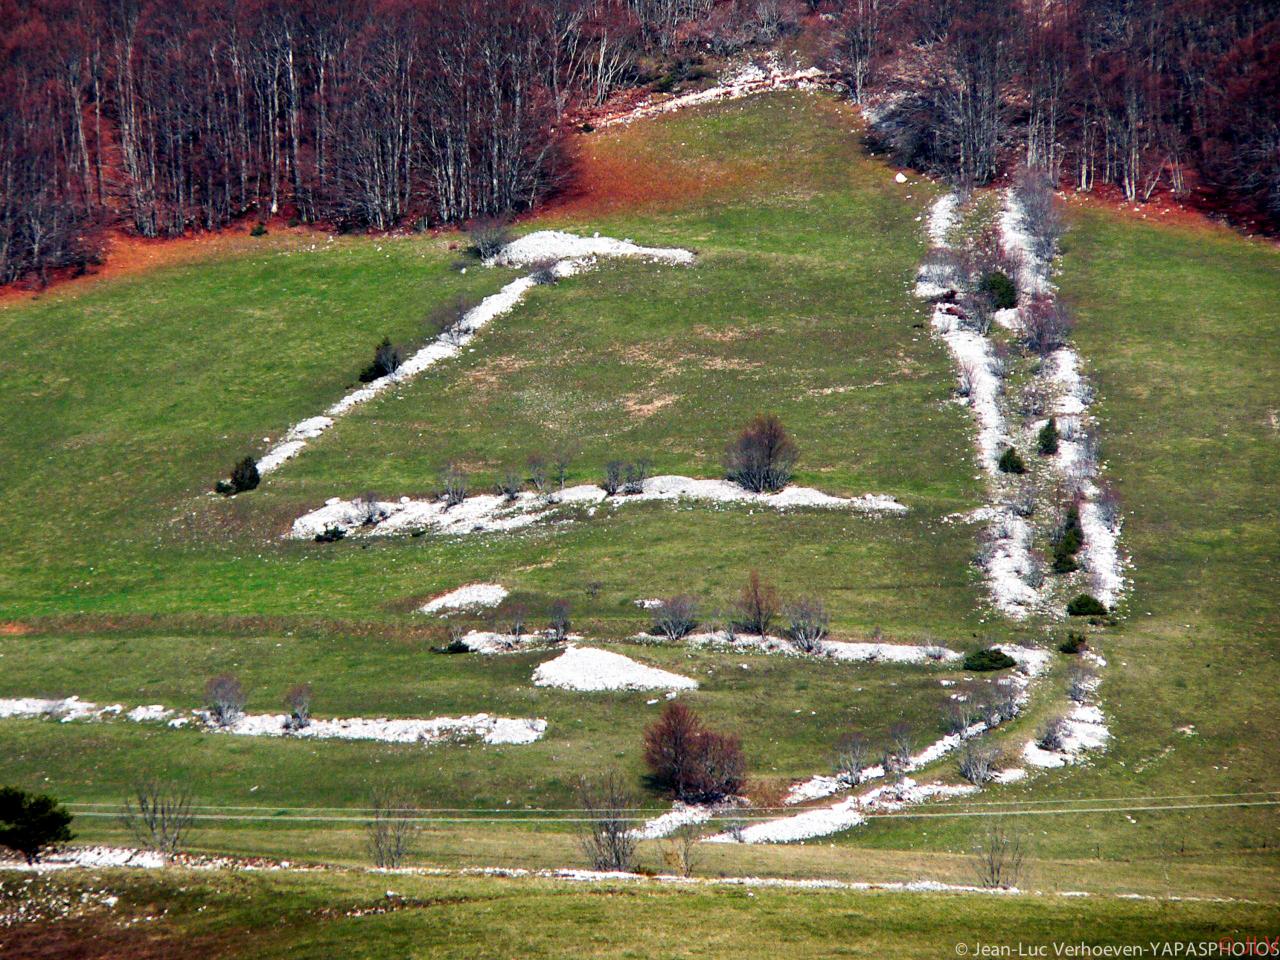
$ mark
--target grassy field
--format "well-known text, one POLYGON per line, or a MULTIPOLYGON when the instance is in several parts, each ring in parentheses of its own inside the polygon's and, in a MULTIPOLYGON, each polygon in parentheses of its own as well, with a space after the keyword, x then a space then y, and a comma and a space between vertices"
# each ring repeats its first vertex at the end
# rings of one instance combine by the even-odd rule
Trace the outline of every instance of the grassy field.
POLYGON ((1024 897, 680 887, 651 884, 560 884, 553 881, 322 873, 303 876, 177 873, 161 879, 108 873, 67 881, 59 876, 40 881, 40 900, 108 891, 121 899, 111 910, 90 909, 77 919, 17 934, 0 929, 0 949, 15 960, 59 955, 74 943, 87 956, 127 956, 140 960, 199 955, 233 958, 338 957, 351 958, 644 957, 726 958, 756 955, 761 944, 785 945, 787 957, 929 958, 980 953, 981 948, 1044 949, 1053 957, 1053 944, 1126 945, 1236 939, 1266 934, 1275 918, 1266 905, 1024 897))
MULTIPOLYGON (((207 676, 233 669, 250 689, 250 710, 276 710, 288 684, 312 681, 320 715, 407 716, 485 712, 548 718, 547 739, 524 747, 414 746, 250 740, 128 724, 0 723, 0 781, 40 787, 105 812, 142 771, 190 779, 202 803, 263 806, 272 820, 203 821, 197 849, 355 864, 365 861, 359 826, 297 822, 289 807, 362 805, 376 779, 410 781, 431 807, 562 807, 578 775, 619 764, 647 804, 636 745, 654 696, 572 694, 531 687, 528 676, 548 652, 496 658, 433 654, 447 628, 413 610, 432 595, 474 580, 500 581, 540 616, 556 596, 572 601, 575 630, 703 684, 689 699, 712 722, 742 735, 758 799, 792 778, 826 771, 833 742, 850 727, 878 737, 897 719, 912 721, 922 742, 940 735, 947 668, 837 665, 625 642, 647 622, 635 599, 687 591, 721 608, 755 567, 790 594, 821 595, 839 638, 933 639, 960 649, 993 639, 1048 639, 1062 624, 1009 625, 984 608, 971 527, 941 520, 980 503, 967 411, 948 402, 953 373, 909 287, 924 246, 919 218, 938 188, 926 182, 894 183, 892 170, 861 152, 856 114, 822 95, 777 94, 583 138, 584 190, 517 229, 566 228, 696 249, 694 268, 616 263, 535 292, 455 360, 355 411, 253 493, 227 501, 206 492, 232 462, 342 395, 383 335, 415 344, 436 305, 493 293, 511 273, 457 266, 457 235, 324 239, 272 234, 219 257, 0 306, 0 528, 7 532, 0 568, 0 693, 195 707, 207 676), (725 439, 756 410, 778 411, 803 449, 797 481, 833 493, 889 492, 912 507, 903 519, 646 503, 508 535, 305 543, 281 540, 293 517, 332 496, 425 494, 450 459, 466 463, 476 490, 530 453, 575 446, 572 481, 593 481, 607 458, 651 456, 657 471, 716 476, 725 439)), ((1275 808, 1229 805, 1280 790, 1280 750, 1268 733, 1280 674, 1274 490, 1279 488, 1280 253, 1218 229, 1156 226, 1083 207, 1072 212, 1058 284, 1080 318, 1075 338, 1097 390, 1103 456, 1122 501, 1134 584, 1121 621, 1094 636, 1109 665, 1101 695, 1115 739, 1087 765, 984 791, 981 803, 1064 810, 1098 798, 1131 798, 1132 807, 1198 803, 1204 807, 1028 817, 1036 888, 1279 899, 1275 808)), ((356 920, 316 912, 381 893, 384 880, 340 877, 197 880, 162 938, 274 927, 261 956, 285 955, 372 927, 364 955, 502 955, 531 915, 550 918, 525 955, 649 955, 663 930, 684 930, 696 956, 740 954, 760 930, 733 922, 738 906, 768 904, 769 935, 794 937, 797 955, 830 955, 833 935, 855 956, 928 955, 930 924, 959 923, 975 940, 1021 922, 1032 939, 1076 929, 1105 943, 1153 929, 1205 936, 1263 920, 1251 907, 1060 901, 768 892, 582 889, 535 881, 405 880, 458 907, 447 922, 427 908, 356 920), (279 924, 251 901, 275 883, 306 907, 279 924)), ((705 872, 966 882, 974 817, 885 819, 818 844, 709 851, 705 872)), ((581 860, 565 825, 464 824, 425 830, 418 859, 443 866, 559 866, 581 860)), ((1013 748, 1055 704, 1066 662, 1059 657, 1027 715, 997 738, 1013 748)), ((76 823, 84 840, 123 840, 110 816, 76 823)), ((646 844, 641 863, 659 868, 661 850, 646 844)), ((946 805, 939 812, 988 812, 999 807, 946 805)))

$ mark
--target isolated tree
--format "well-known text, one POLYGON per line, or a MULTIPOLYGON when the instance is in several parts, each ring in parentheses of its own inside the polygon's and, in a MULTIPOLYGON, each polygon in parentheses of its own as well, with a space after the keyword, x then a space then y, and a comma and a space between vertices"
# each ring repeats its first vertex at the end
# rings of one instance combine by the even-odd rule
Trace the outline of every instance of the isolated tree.
POLYGON ((35 863, 47 849, 70 841, 73 837, 70 827, 72 816, 52 796, 32 793, 13 787, 0 787, 0 847, 6 848, 23 857, 28 864, 35 863))
POLYGON ((570 616, 571 605, 567 599, 557 599, 551 602, 549 615, 548 634, 553 641, 562 642, 567 639, 571 625, 570 616))
POLYGON ((777 417, 771 414, 760 414, 755 417, 729 446, 725 455, 725 467, 727 478, 752 492, 775 492, 782 489, 790 482, 794 466, 798 458, 798 449, 777 417))
POLYGON ((528 475, 528 480, 538 494, 544 494, 548 479, 548 464, 547 459, 544 455, 536 453, 530 455, 525 462, 528 475))
POLYGON ((1037 434, 1037 449, 1041 456, 1051 456, 1057 454, 1059 450, 1059 433, 1055 418, 1051 417, 1037 434))
POLYGON ((637 839, 631 828, 632 812, 635 806, 635 800, 619 771, 611 769, 593 779, 584 778, 579 781, 577 795, 583 818, 579 839, 580 845, 593 869, 607 871, 629 871, 633 869, 637 839))
POLYGON ((467 227, 472 250, 479 259, 486 260, 496 256, 512 239, 508 224, 508 218, 504 216, 484 216, 476 219, 467 227))
POLYGON ((688 878, 692 876, 700 860, 702 831, 697 823, 682 823, 667 839, 663 848, 663 860, 676 875, 688 878))
POLYGON ((998 817, 982 818, 980 829, 973 846, 973 866, 978 884, 986 888, 1002 888, 1015 887, 1023 875, 1027 846, 1024 832, 1016 820, 998 817))
POLYGON ((502 471, 495 482, 495 492, 505 500, 511 502, 516 500, 523 487, 523 479, 519 471, 512 466, 502 471))
POLYGON ((644 730, 644 757, 656 785, 671 791, 677 799, 689 802, 705 802, 719 800, 740 790, 745 778, 745 762, 738 737, 708 730, 697 715, 682 702, 669 702, 659 719, 644 730))
POLYGON ((140 847, 156 851, 171 859, 180 849, 194 819, 192 790, 187 784, 169 783, 153 778, 145 778, 134 785, 131 797, 124 802, 121 814, 121 822, 140 847))
POLYGON ((734 617, 735 625, 744 632, 766 637, 779 609, 778 592, 773 584, 763 581, 758 572, 753 570, 749 575, 748 582, 743 588, 736 604, 734 617))
POLYGON ((607 496, 615 496, 622 487, 626 465, 623 461, 614 459, 607 462, 605 466, 601 486, 607 496))
POLYGON ((210 679, 205 685, 205 702, 210 718, 220 726, 230 726, 242 715, 246 700, 243 688, 239 680, 231 674, 221 674, 210 679))
POLYGON ((417 829, 418 806, 413 793, 402 787, 381 783, 373 789, 370 802, 371 815, 366 828, 366 843, 371 858, 377 867, 394 869, 400 867, 411 853, 417 829))
POLYGON ((359 378, 360 382, 368 383, 389 375, 394 372, 400 367, 403 358, 400 349, 394 346, 388 338, 384 338, 375 349, 373 361, 360 373, 359 378))
POLYGON ((697 625, 697 605, 695 600, 687 595, 676 595, 662 600, 652 611, 652 623, 651 632, 672 640, 679 640, 693 631, 697 625))
POLYGON ((220 491, 231 495, 255 489, 260 483, 260 474, 255 459, 248 455, 234 465, 229 482, 225 489, 220 486, 220 491))
POLYGON ((512 602, 507 609, 507 618, 511 634, 518 639, 524 634, 529 613, 527 604, 519 602, 512 602))

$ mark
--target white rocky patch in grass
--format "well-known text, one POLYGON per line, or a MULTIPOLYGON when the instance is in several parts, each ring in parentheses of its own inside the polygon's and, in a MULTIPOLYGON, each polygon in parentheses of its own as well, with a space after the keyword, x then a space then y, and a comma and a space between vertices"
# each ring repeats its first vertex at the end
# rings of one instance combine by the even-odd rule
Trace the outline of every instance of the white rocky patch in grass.
POLYGON ((598 485, 586 484, 569 487, 552 495, 525 491, 512 498, 495 495, 477 495, 451 507, 443 500, 413 500, 405 496, 396 501, 377 502, 377 522, 368 523, 369 505, 358 499, 331 498, 325 505, 298 518, 292 525, 291 537, 308 540, 330 528, 338 528, 349 534, 391 535, 425 531, 442 534, 484 533, 516 530, 536 523, 563 507, 609 505, 617 507, 633 503, 686 500, 726 504, 748 504, 780 510, 800 508, 838 509, 871 514, 905 515, 907 507, 890 496, 871 494, 847 498, 832 496, 811 488, 791 486, 777 493, 754 493, 726 480, 664 475, 645 479, 640 493, 609 496, 598 485))
POLYGON ((595 648, 569 645, 561 655, 538 666, 531 677, 535 685, 587 692, 655 689, 673 691, 697 689, 699 683, 693 679, 645 665, 623 655, 595 648))
POLYGON ((463 586, 434 598, 420 608, 423 613, 434 614, 457 610, 497 607, 506 597, 509 591, 499 584, 478 583, 463 586))
POLYGON ((903 778, 899 783, 884 785, 826 807, 808 810, 786 817, 751 824, 734 831, 727 831, 708 838, 708 842, 726 843, 739 842, 751 844, 796 842, 842 832, 864 823, 868 815, 893 812, 933 799, 967 796, 977 792, 977 786, 936 783, 920 784, 910 778, 903 778))
POLYGON ((286 726, 290 716, 283 714, 245 714, 228 726, 213 724, 205 714, 200 715, 210 732, 241 736, 290 737, 305 739, 367 740, 391 743, 412 743, 431 744, 476 738, 488 744, 530 744, 541 738, 546 728, 546 720, 538 719, 496 717, 483 713, 456 718, 444 717, 425 719, 350 718, 325 720, 313 718, 307 726, 297 730, 289 730, 286 726))
MULTIPOLYGON (((523 633, 519 635, 486 631, 470 631, 460 638, 460 642, 472 652, 484 655, 495 655, 523 652, 552 642, 544 633, 523 633)), ((582 639, 573 634, 569 639, 582 639)))
POLYGON ((1105 749, 1110 733, 1101 710, 1097 706, 1082 704, 1075 706, 1065 719, 1061 750, 1045 750, 1034 740, 1026 743, 1023 752, 1025 762, 1035 767, 1052 768, 1081 762, 1086 752, 1105 749))
MULTIPOLYGON (((515 308, 539 282, 533 275, 514 279, 465 313, 456 329, 442 334, 413 353, 394 371, 353 390, 331 405, 323 414, 308 418, 292 426, 281 441, 269 449, 257 462, 258 474, 265 476, 299 454, 309 441, 321 436, 339 418, 355 407, 378 396, 393 386, 411 379, 443 360, 459 355, 485 325, 515 308)), ((562 279, 590 270, 601 257, 640 258, 663 263, 687 265, 695 260, 693 252, 676 248, 651 248, 640 246, 629 240, 618 240, 597 235, 589 238, 559 231, 538 231, 516 240, 486 262, 486 266, 523 266, 553 261, 549 268, 553 276, 562 279)))
POLYGON ((770 635, 766 636, 724 631, 713 631, 689 634, 684 641, 691 646, 708 646, 763 653, 851 662, 878 662, 912 664, 922 664, 948 662, 961 658, 962 654, 938 645, 919 645, 867 642, 822 641, 816 653, 803 651, 787 638, 770 635))
POLYGON ((727 808, 723 805, 709 805, 687 804, 677 801, 671 811, 649 821, 630 832, 635 838, 644 840, 665 838, 685 826, 705 823, 722 810, 727 808))
POLYGON ((786 89, 817 89, 833 84, 830 75, 816 68, 790 69, 783 67, 775 55, 771 54, 765 63, 751 62, 741 65, 726 73, 714 87, 655 101, 651 96, 622 112, 595 120, 597 128, 629 124, 635 121, 710 103, 734 100, 770 91, 786 89))
POLYGON ((0 719, 13 718, 51 719, 63 722, 112 720, 120 718, 137 723, 167 722, 168 727, 194 726, 207 732, 247 736, 293 737, 303 739, 373 740, 396 743, 433 743, 474 737, 491 744, 528 744, 541 738, 546 728, 546 720, 494 717, 483 713, 459 718, 403 719, 376 718, 312 719, 308 726, 293 731, 287 728, 288 714, 243 714, 232 724, 223 727, 212 721, 207 712, 196 710, 185 716, 174 716, 178 712, 159 705, 144 705, 128 710, 118 704, 102 707, 75 697, 58 700, 27 698, 0 699, 0 719))
POLYGON ((581 260, 598 257, 635 258, 677 265, 691 265, 694 260, 693 252, 679 248, 658 248, 641 246, 628 239, 619 240, 594 234, 591 238, 560 231, 536 231, 512 241, 493 257, 485 261, 485 266, 525 267, 544 263, 548 261, 581 260))

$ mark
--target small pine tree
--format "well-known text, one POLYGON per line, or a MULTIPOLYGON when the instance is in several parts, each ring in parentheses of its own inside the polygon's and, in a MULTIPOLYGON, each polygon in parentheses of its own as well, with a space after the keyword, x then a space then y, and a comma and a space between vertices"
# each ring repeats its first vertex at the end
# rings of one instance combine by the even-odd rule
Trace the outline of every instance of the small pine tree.
POLYGON ((1025 474, 1027 470, 1025 463, 1016 449, 1008 446, 1001 454, 997 463, 999 470, 1004 473, 1017 474, 1025 474))
POLYGON ((1056 419, 1051 417, 1038 434, 1037 442, 1039 455, 1048 456, 1057 454, 1059 450, 1059 433, 1056 426, 1056 419))

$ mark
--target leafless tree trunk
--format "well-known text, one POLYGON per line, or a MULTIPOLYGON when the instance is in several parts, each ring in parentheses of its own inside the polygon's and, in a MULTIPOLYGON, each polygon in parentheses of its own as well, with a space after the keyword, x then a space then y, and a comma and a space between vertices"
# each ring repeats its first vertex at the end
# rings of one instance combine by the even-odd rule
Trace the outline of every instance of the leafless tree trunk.
POLYGON ((637 841, 630 828, 630 813, 634 806, 634 800, 618 770, 609 770, 593 781, 583 779, 578 786, 578 797, 585 822, 579 840, 582 849, 593 869, 611 871, 632 871, 634 864, 634 857, 637 841))
POLYGON ((366 829, 366 837, 369 853, 375 865, 380 868, 399 868, 412 851, 413 843, 418 828, 416 821, 419 811, 413 793, 403 788, 382 784, 374 788, 371 799, 372 816, 366 829))

